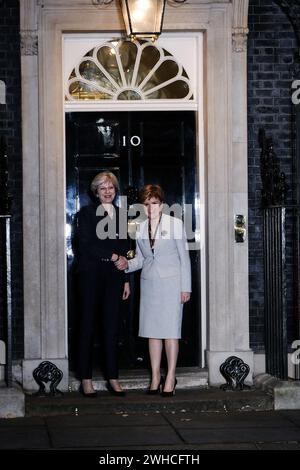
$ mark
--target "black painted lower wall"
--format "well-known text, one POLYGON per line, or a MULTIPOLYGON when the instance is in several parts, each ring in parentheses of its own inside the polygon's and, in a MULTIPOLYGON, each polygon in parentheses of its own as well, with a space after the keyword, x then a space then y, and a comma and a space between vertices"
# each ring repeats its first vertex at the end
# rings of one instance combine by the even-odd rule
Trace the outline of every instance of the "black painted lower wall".
MULTIPOLYGON (((0 104, 0 136, 4 136, 7 146, 8 156, 9 190, 12 196, 11 244, 12 260, 12 302, 13 342, 13 359, 23 358, 23 290, 22 255, 22 167, 21 144, 21 94, 20 65, 19 0, 0 0, 0 79, 6 83, 6 104, 0 104)), ((3 297, 2 299, 0 318, 0 338, 3 338, 3 297)))

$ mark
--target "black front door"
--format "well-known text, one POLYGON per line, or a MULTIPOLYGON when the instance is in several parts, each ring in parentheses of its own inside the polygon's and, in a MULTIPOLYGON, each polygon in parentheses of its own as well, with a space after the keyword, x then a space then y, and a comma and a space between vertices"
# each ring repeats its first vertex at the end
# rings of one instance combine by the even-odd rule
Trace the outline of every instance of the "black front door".
MULTIPOLYGON (((119 179, 121 195, 128 195, 129 202, 133 202, 137 190, 147 183, 161 184, 165 192, 167 204, 191 204, 193 229, 195 224, 196 173, 195 113, 190 111, 178 112, 166 112, 75 112, 66 114, 66 195, 68 290, 68 320, 70 369, 74 367, 74 353, 76 349, 78 306, 75 276, 76 255, 73 248, 72 237, 76 214, 80 207, 89 203, 91 196, 89 189, 90 182, 99 171, 112 171, 119 179)), ((120 327, 120 366, 124 368, 141 366, 146 368, 149 363, 146 340, 138 337, 139 272, 131 275, 132 294, 130 299, 122 303, 122 321, 120 327)), ((184 307, 183 327, 178 366, 195 366, 200 364, 200 282, 199 251, 190 251, 192 266, 193 291, 191 301, 184 307)), ((102 342, 95 337, 95 358, 102 342)))

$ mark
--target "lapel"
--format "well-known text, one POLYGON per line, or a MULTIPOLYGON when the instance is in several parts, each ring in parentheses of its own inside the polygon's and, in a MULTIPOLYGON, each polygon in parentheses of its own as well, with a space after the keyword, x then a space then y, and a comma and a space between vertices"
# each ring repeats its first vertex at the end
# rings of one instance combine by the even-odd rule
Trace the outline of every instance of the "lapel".
MULTIPOLYGON (((162 244, 162 240, 170 237, 170 224, 169 217, 163 213, 162 215, 159 228, 156 235, 156 239, 154 245, 154 251, 155 253, 159 252, 162 244)), ((139 237, 144 248, 152 255, 152 251, 150 245, 148 229, 148 218, 140 224, 139 233, 140 231, 139 237)))
POLYGON ((140 243, 140 244, 147 253, 152 254, 151 248, 150 247, 148 231, 148 219, 146 219, 139 224, 138 232, 139 232, 138 236, 140 243))
POLYGON ((157 232, 156 238, 154 246, 154 251, 157 252, 159 251, 162 244, 162 240, 164 239, 166 235, 169 231, 168 217, 166 215, 162 213, 161 219, 158 231, 157 232))

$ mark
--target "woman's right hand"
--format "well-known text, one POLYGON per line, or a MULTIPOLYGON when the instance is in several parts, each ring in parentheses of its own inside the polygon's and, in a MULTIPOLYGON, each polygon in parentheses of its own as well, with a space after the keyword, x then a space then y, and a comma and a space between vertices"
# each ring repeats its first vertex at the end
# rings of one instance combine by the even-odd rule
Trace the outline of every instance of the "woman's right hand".
POLYGON ((120 256, 118 260, 114 263, 116 267, 120 270, 124 270, 128 268, 128 261, 125 256, 120 256))
POLYGON ((114 253, 113 253, 111 257, 111 261, 115 262, 119 259, 119 255, 118 255, 114 253))
POLYGON ((191 299, 190 298, 191 293, 189 292, 181 292, 181 302, 182 304, 187 302, 191 299))

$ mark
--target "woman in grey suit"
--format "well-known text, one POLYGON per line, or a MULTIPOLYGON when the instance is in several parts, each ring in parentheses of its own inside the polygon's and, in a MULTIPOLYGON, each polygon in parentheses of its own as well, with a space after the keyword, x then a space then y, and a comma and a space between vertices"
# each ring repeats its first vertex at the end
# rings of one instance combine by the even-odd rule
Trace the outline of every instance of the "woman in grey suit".
POLYGON ((190 300, 191 286, 191 273, 190 258, 186 246, 186 238, 182 220, 162 213, 164 198, 163 189, 157 185, 145 185, 141 191, 140 199, 144 206, 147 217, 138 227, 136 242, 136 254, 134 259, 128 261, 125 257, 120 257, 116 265, 119 269, 131 272, 141 269, 141 287, 139 336, 149 338, 149 350, 152 373, 151 383, 148 394, 157 394, 163 386, 162 396, 174 396, 177 381, 175 375, 181 332, 183 304, 190 300), (168 370, 165 380, 162 380, 160 371, 163 342, 164 344, 167 358, 168 370))

